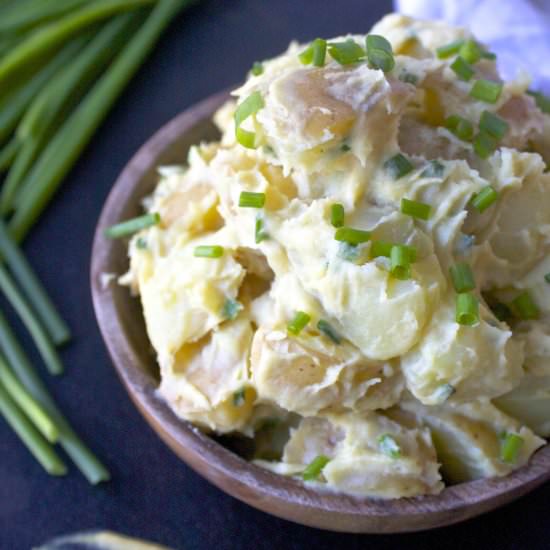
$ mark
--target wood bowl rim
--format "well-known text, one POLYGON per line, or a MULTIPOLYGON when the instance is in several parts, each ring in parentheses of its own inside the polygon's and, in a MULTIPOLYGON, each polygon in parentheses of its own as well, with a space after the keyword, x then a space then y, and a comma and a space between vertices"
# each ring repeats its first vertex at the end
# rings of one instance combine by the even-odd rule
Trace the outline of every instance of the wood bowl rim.
POLYGON ((155 380, 139 367, 140 358, 124 333, 119 312, 115 305, 113 284, 103 285, 101 274, 109 272, 109 259, 117 243, 104 237, 105 229, 120 220, 120 213, 146 171, 154 167, 158 158, 164 150, 191 130, 211 119, 212 114, 228 97, 228 91, 222 91, 190 107, 161 127, 134 155, 118 177, 104 205, 95 231, 90 270, 93 303, 99 327, 117 373, 134 403, 157 434, 192 468, 227 493, 262 510, 295 522, 315 527, 346 532, 380 533, 417 531, 456 523, 496 508, 525 494, 550 479, 550 445, 546 445, 533 456, 529 464, 502 478, 483 479, 446 487, 440 495, 386 500, 357 497, 309 488, 297 480, 275 474, 246 461, 175 415, 167 405, 156 396, 155 380))

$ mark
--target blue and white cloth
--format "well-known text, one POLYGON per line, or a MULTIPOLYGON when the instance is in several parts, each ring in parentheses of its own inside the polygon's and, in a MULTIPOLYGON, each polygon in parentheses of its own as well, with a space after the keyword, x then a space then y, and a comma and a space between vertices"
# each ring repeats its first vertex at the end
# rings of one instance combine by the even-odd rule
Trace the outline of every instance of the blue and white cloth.
POLYGON ((550 94, 550 0, 394 0, 396 11, 422 19, 441 19, 453 25, 466 27, 482 41, 490 46, 491 51, 497 54, 500 73, 506 79, 512 79, 521 71, 526 71, 532 76, 533 82, 530 88, 550 94))

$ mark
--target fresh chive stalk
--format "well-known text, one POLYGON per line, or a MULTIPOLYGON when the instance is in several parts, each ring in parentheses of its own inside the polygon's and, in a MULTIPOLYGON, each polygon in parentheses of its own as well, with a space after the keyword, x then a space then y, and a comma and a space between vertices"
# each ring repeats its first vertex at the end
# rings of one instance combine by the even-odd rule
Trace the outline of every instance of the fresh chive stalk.
POLYGON ((509 128, 508 123, 504 120, 496 115, 488 111, 484 111, 480 119, 479 126, 480 130, 485 132, 494 138, 498 140, 502 139, 507 132, 509 128))
POLYGON ((339 227, 335 233, 335 240, 342 242, 345 242, 351 245, 357 245, 368 241, 371 237, 371 232, 363 230, 356 229, 348 227, 339 227))
POLYGON ((402 280, 410 279, 411 275, 410 258, 409 251, 404 247, 400 245, 397 245, 392 247, 390 255, 390 272, 393 277, 402 280))
POLYGON ((382 241, 373 241, 371 245, 370 252, 370 258, 383 257, 391 258, 392 247, 399 246, 407 252, 409 262, 414 263, 417 258, 417 251, 415 247, 407 245, 399 245, 395 243, 388 242, 382 241))
POLYGON ((157 213, 149 213, 144 215, 127 220, 116 224, 106 229, 105 234, 108 237, 114 239, 129 236, 139 231, 158 224, 160 221, 160 215, 157 213))
POLYGON ((193 0, 158 0, 154 8, 143 24, 120 53, 49 143, 34 165, 33 170, 29 173, 21 190, 21 200, 8 228, 17 242, 24 238, 54 194, 68 172, 91 137, 131 78, 152 49, 164 29, 181 10, 191 4, 193 0))
POLYGON ((461 46, 458 52, 460 57, 464 59, 467 63, 474 64, 478 62, 481 59, 484 52, 480 45, 476 41, 469 39, 464 42, 461 46))
POLYGON ((345 65, 353 64, 363 60, 365 58, 366 54, 365 50, 351 38, 341 42, 333 42, 328 44, 328 51, 332 58, 340 64, 345 65))
POLYGON ((253 76, 258 76, 262 74, 263 74, 264 70, 263 64, 260 62, 254 62, 251 69, 251 72, 253 76))
POLYGON ((86 478, 92 484, 96 484, 110 479, 110 473, 78 436, 71 427, 51 397, 46 387, 36 372, 14 334, 8 322, 0 310, 0 348, 6 357, 10 365, 20 381, 33 397, 44 407, 58 427, 59 433, 59 441, 64 450, 86 478))
POLYGON ((480 190, 472 199, 471 202, 472 206, 478 210, 481 214, 483 212, 493 204, 495 203, 498 198, 498 193, 492 186, 488 185, 480 190))
POLYGON ((367 35, 366 40, 367 59, 371 68, 381 70, 385 73, 390 72, 395 66, 395 62, 391 45, 388 40, 381 36, 377 35, 367 35))
POLYGON ((387 160, 384 164, 384 169, 395 179, 399 179, 410 173, 414 168, 414 166, 403 154, 399 153, 387 160))
POLYGON ((425 169, 421 172, 420 177, 425 178, 441 178, 444 174, 446 169, 444 164, 437 160, 432 160, 425 169))
POLYGON ((464 43, 464 40, 458 40, 437 48, 436 50, 436 54, 439 59, 445 59, 457 54, 464 43))
POLYGON ((254 92, 238 105, 234 115, 236 139, 241 145, 247 148, 256 148, 256 133, 241 129, 241 124, 247 119, 255 114, 264 107, 264 102, 260 92, 254 92))
POLYGON ((515 311, 521 319, 527 320, 534 319, 538 319, 540 315, 540 311, 538 307, 532 298, 528 291, 524 291, 514 299, 511 303, 515 311))
POLYGON ((19 381, 8 366, 3 357, 0 356, 0 383, 2 383, 5 389, 24 414, 31 420, 34 425, 47 440, 51 443, 57 442, 59 435, 59 430, 56 424, 50 416, 36 400, 24 387, 19 381))
POLYGON ((35 458, 50 475, 58 476, 62 476, 67 473, 67 469, 65 465, 48 442, 42 436, 21 411, 5 389, 3 384, 0 381, 0 412, 7 422, 13 429, 35 458))
POLYGON ((524 439, 517 434, 513 433, 506 433, 501 441, 500 458, 503 462, 510 464, 516 464, 518 460, 520 452, 524 444, 524 439))
POLYGON ((484 102, 493 104, 497 102, 501 94, 503 88, 503 84, 483 79, 478 79, 473 85, 470 91, 470 96, 484 102))
POLYGON ((49 372, 53 375, 58 375, 62 373, 64 369, 61 361, 57 352, 44 328, 36 318, 34 313, 21 294, 15 283, 5 268, 0 265, 0 289, 14 309, 31 335, 40 354, 49 372))
POLYGON ((478 299, 473 294, 467 293, 459 293, 456 297, 456 322, 462 325, 471 326, 477 324, 479 321, 479 306, 478 299))
POLYGON ((459 293, 467 292, 475 289, 475 282, 473 274, 469 264, 462 262, 450 266, 450 273, 455 291, 459 293))
POLYGON ((464 118, 457 115, 452 115, 445 119, 445 127, 452 133, 457 137, 462 140, 468 142, 472 140, 474 133, 474 128, 471 122, 464 118))
POLYGON ((428 204, 403 198, 401 201, 401 212, 406 215, 423 220, 428 220, 431 214, 431 206, 428 204))
POLYGON ((304 481, 309 481, 316 480, 320 475, 325 466, 331 461, 327 456, 323 455, 317 455, 308 465, 302 473, 302 477, 304 481))
POLYGON ((485 131, 480 131, 476 136, 473 143, 474 151, 479 157, 483 159, 487 159, 498 147, 498 143, 496 139, 485 131))
POLYGON ((291 321, 287 325, 287 330, 292 334, 297 336, 307 325, 311 319, 310 315, 302 311, 297 311, 295 315, 291 321))
POLYGON ((219 258, 223 256, 224 252, 224 247, 217 245, 201 245, 195 247, 194 252, 194 257, 211 258, 219 258))
POLYGON ((255 243, 258 244, 263 241, 269 238, 269 234, 266 232, 264 219, 260 216, 258 216, 255 221, 255 243))
POLYGON ((458 56, 455 60, 450 66, 450 67, 461 80, 468 81, 474 76, 475 72, 472 66, 462 57, 458 56))
POLYGON ((344 226, 345 212, 343 205, 338 203, 336 203, 331 205, 331 226, 338 228, 344 226))
POLYGON ((326 52, 327 46, 326 40, 320 38, 316 38, 299 56, 300 61, 305 65, 312 64, 317 67, 323 67, 325 63, 326 52))
POLYGON ((265 204, 266 197, 265 193, 254 192, 242 191, 239 197, 239 207, 254 208, 262 208, 265 204))
POLYGON ((0 152, 0 174, 7 171, 14 161, 17 155, 20 145, 19 141, 15 138, 12 138, 2 149, 0 152))
POLYGON ((0 220, 0 255, 5 261, 33 307, 40 321, 55 345, 65 344, 71 337, 69 328, 56 309, 38 278, 35 274, 25 256, 12 240, 4 223, 0 220))

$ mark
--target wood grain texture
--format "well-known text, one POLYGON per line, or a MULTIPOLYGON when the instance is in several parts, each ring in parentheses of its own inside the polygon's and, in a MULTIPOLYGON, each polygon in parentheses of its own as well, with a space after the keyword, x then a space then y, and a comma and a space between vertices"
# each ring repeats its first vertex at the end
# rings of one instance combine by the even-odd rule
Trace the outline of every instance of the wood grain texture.
POLYGON ((470 482, 446 488, 440 495, 385 501, 311 490, 298 481, 273 474, 245 461, 188 423, 177 418, 165 403, 155 397, 159 376, 154 355, 148 340, 139 301, 131 296, 127 289, 113 282, 106 286, 102 283, 102 273, 123 274, 129 267, 125 240, 112 241, 104 238, 104 230, 112 224, 142 213, 141 199, 152 191, 157 182, 156 166, 163 164, 180 164, 185 161, 187 151, 192 144, 217 138, 218 132, 210 120, 213 113, 227 98, 227 93, 223 92, 207 99, 176 117, 152 137, 133 157, 116 182, 104 206, 96 231, 92 253, 91 284, 95 311, 102 334, 118 374, 135 404, 152 427, 174 452, 198 473, 229 494, 264 511, 295 522, 324 529, 348 532, 381 533, 417 531, 456 523, 493 509, 524 495, 550 478, 550 446, 546 446, 535 454, 529 464, 506 477, 470 482))

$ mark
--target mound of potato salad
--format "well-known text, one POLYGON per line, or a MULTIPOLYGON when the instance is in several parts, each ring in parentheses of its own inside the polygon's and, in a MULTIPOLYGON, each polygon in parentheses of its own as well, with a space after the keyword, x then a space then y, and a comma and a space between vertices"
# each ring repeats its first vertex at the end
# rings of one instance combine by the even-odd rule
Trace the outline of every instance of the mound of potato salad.
POLYGON ((157 354, 161 373, 159 393, 178 416, 216 434, 233 433, 251 443, 250 460, 281 475, 294 476, 315 487, 366 496, 392 498, 439 493, 445 484, 507 474, 528 462, 550 433, 550 214, 550 99, 530 89, 526 75, 511 82, 500 81, 495 56, 464 29, 389 14, 365 36, 348 36, 291 45, 284 55, 254 65, 246 81, 214 117, 222 135, 220 141, 192 146, 185 166, 161 167, 158 186, 144 204, 151 223, 130 240, 130 271, 120 280, 140 297, 150 340, 157 354))

